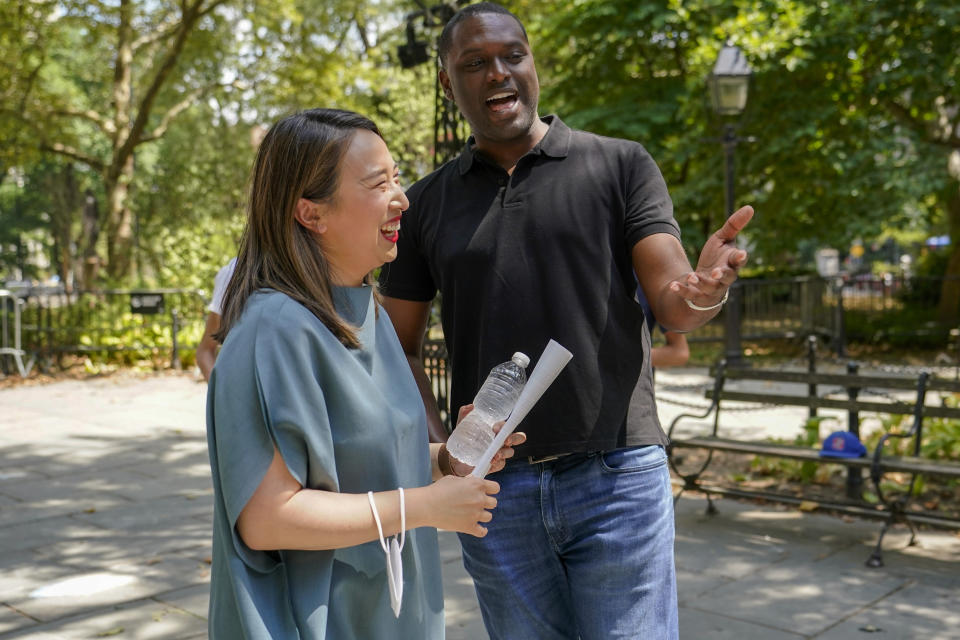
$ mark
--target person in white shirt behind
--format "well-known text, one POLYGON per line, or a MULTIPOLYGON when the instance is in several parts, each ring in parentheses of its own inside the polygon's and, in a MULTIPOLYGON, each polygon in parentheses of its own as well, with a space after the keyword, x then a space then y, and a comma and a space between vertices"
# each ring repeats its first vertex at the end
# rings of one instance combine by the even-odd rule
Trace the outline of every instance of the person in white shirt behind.
POLYGON ((207 308, 208 313, 203 336, 196 349, 196 362, 205 380, 208 381, 215 362, 220 345, 213 337, 220 327, 222 314, 222 306, 224 293, 233 274, 237 258, 232 258, 230 262, 219 270, 215 277, 212 298, 207 308))

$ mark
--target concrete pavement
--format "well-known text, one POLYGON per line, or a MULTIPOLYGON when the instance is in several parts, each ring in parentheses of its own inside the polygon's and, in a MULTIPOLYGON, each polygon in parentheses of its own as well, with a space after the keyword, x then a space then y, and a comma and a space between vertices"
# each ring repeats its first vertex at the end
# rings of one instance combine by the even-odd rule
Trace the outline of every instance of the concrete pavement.
MULTIPOLYGON (((122 375, 0 390, 0 639, 73 640, 83 638, 205 638, 212 501, 204 432, 205 385, 185 374, 122 375)), ((907 549, 905 533, 897 528, 887 538, 884 569, 871 571, 862 565, 878 532, 879 524, 725 500, 719 501, 720 515, 703 516, 704 499, 686 495, 678 502, 676 544, 682 638, 865 638, 960 638, 960 538, 954 532, 922 531, 917 545, 907 549)), ((470 580, 462 569, 455 535, 441 532, 448 639, 486 639, 470 580)), ((703 370, 658 372, 661 416, 665 423, 685 407, 667 401, 702 404, 703 370)), ((804 414, 731 414, 731 428, 799 429, 804 414)))

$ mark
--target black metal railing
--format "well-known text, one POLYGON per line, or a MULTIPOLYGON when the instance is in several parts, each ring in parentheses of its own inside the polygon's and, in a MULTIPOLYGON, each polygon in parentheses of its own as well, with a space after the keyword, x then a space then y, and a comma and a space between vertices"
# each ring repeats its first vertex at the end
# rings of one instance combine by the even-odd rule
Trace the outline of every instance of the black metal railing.
MULTIPOLYGON (((953 282, 960 286, 960 279, 939 277, 909 277, 898 275, 867 275, 832 278, 813 276, 778 279, 742 279, 742 308, 740 328, 742 339, 754 341, 782 339, 802 339, 809 335, 818 335, 828 340, 840 354, 848 342, 877 344, 893 340, 908 344, 919 339, 924 346, 948 349, 951 344, 951 332, 958 324, 958 314, 943 313, 941 306, 941 291, 953 282)), ((690 334, 689 339, 696 342, 721 342, 724 338, 724 310, 715 320, 690 334)))
MULTIPOLYGON (((907 347, 918 343, 950 353, 958 348, 957 314, 945 313, 940 296, 954 284, 960 289, 960 279, 861 275, 827 279, 815 276, 774 279, 741 279, 741 338, 752 341, 787 339, 803 340, 811 334, 828 340, 838 354, 843 355, 847 342, 882 344, 889 341, 907 347)), ((11 292, 0 310, 7 327, 15 326, 14 309, 20 312, 19 348, 24 357, 38 358, 43 367, 68 353, 138 353, 145 357, 169 355, 173 366, 179 365, 181 353, 194 350, 203 334, 206 300, 204 291, 183 289, 109 290, 70 292, 51 288, 30 288, 11 292)), ((447 411, 449 375, 443 341, 433 340, 425 344, 424 361, 443 411, 447 411)), ((712 322, 688 335, 693 342, 724 341, 724 311, 712 322)), ((449 425, 453 417, 446 413, 442 415, 449 425)), ((4 348, 15 348, 5 342, 4 348)))
POLYGON ((423 347, 422 359, 427 375, 431 382, 443 423, 448 432, 452 431, 456 417, 451 415, 449 398, 451 381, 448 366, 448 356, 444 340, 426 340, 423 347))
POLYGON ((179 369, 182 353, 195 349, 203 334, 207 301, 201 291, 184 289, 117 289, 68 292, 53 288, 33 288, 16 292, 22 301, 21 322, 21 338, 24 349, 35 355, 44 366, 60 362, 65 354, 129 354, 133 357, 149 358, 169 355, 171 365, 179 369))

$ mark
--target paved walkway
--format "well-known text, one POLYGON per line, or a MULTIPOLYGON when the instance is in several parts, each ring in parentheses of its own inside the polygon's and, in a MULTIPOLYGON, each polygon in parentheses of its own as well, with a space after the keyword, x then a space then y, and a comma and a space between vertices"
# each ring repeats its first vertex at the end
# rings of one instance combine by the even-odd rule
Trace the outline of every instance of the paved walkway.
MULTIPOLYGON (((71 640, 85 638, 187 639, 205 637, 212 501, 204 434, 205 385, 186 375, 121 376, 0 390, 0 639, 71 640)), ((879 525, 732 501, 719 501, 720 515, 704 517, 702 498, 684 496, 677 510, 677 554, 682 639, 868 638, 960 638, 960 537, 950 532, 924 531, 915 547, 905 548, 906 536, 899 529, 887 539, 884 570, 869 570, 863 564, 879 525)), ((485 638, 470 580, 463 572, 455 535, 441 533, 449 640, 481 640, 485 638)), ((658 394, 683 402, 702 403, 703 370, 658 373, 658 394)), ((798 429, 804 415, 734 417, 731 429, 775 423, 785 430, 798 429)), ((664 402, 659 409, 665 422, 683 408, 664 402)))

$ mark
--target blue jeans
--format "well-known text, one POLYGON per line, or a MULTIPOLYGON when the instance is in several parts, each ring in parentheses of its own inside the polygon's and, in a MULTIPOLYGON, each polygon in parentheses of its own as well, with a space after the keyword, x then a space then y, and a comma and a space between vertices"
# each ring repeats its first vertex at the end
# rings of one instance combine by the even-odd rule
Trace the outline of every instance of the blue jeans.
POLYGON ((665 450, 657 445, 614 450, 603 453, 569 455, 550 462, 530 465, 525 459, 513 460, 491 478, 502 484, 497 504, 485 538, 460 534, 464 565, 474 580, 485 626, 492 640, 553 640, 674 639, 678 637, 676 582, 674 566, 674 515, 665 450))

